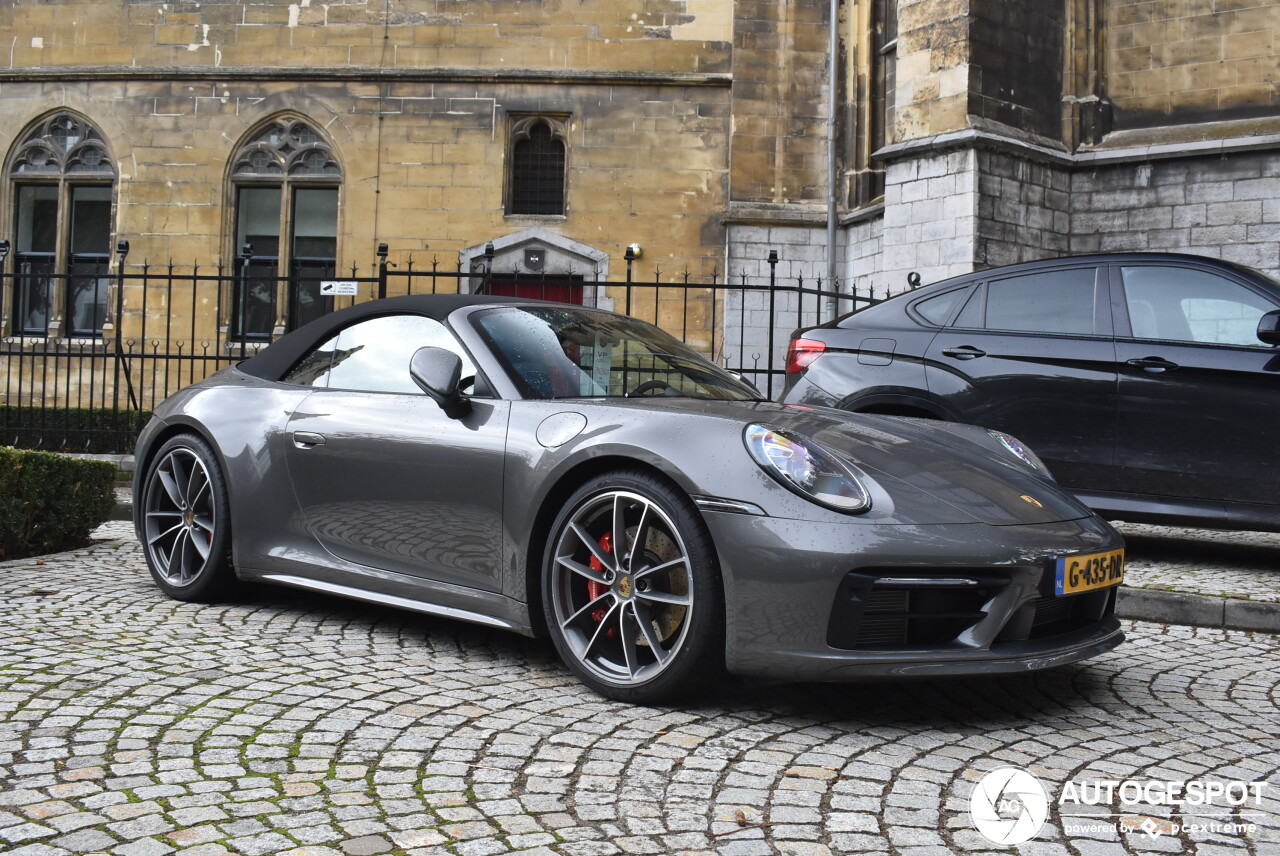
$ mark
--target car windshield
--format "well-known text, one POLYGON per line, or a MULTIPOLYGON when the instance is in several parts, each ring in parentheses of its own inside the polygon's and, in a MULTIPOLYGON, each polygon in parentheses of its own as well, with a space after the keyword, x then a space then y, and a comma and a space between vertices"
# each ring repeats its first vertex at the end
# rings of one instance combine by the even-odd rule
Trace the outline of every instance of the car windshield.
POLYGON ((606 312, 570 307, 538 307, 503 307, 474 315, 476 326, 526 398, 541 399, 662 396, 723 400, 759 400, 757 392, 667 333, 643 321, 606 312))

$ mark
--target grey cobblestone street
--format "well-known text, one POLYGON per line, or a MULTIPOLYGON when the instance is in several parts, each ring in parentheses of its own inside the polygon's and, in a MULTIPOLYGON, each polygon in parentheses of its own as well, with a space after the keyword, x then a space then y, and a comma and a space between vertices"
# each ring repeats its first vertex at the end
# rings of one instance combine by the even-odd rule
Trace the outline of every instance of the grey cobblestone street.
POLYGON ((1138 524, 1118 524, 1126 540, 1131 558, 1126 567, 1126 584, 1133 587, 1168 590, 1221 597, 1232 597, 1265 602, 1280 602, 1280 533, 1201 530, 1138 524))
MULTIPOLYGON (((546 644, 495 631, 296 592, 262 589, 235 603, 203 607, 166 600, 152 584, 126 524, 113 524, 112 539, 71 554, 0 564, 0 853, 14 854, 394 854, 697 854, 816 856, 852 853, 931 854, 1005 852, 977 834, 967 812, 973 782, 997 766, 1026 767, 1056 794, 1063 783, 1098 778, 1268 780, 1261 812, 1239 811, 1224 819, 1253 824, 1246 833, 1142 832, 1138 816, 1068 836, 1055 805, 1039 838, 1015 848, 1023 854, 1102 856, 1125 853, 1280 854, 1280 643, 1271 635, 1134 623, 1122 648, 1090 662, 1032 676, 992 680, 903 684, 733 688, 690 708, 636 708, 602 700, 577 684, 546 644)), ((1274 592, 1275 584, 1254 574, 1254 584, 1274 592)))

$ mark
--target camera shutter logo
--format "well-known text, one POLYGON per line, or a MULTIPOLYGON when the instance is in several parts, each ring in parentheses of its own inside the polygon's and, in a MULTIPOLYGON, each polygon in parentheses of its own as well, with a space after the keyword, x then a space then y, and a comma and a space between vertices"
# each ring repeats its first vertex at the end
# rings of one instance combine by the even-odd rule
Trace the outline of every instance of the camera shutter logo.
POLYGON ((970 797, 970 814, 975 826, 984 837, 996 844, 1015 845, 1032 839, 1040 831, 1048 816, 1049 799, 1045 788, 1037 778, 1024 770, 1006 767, 989 772, 977 783, 970 797))

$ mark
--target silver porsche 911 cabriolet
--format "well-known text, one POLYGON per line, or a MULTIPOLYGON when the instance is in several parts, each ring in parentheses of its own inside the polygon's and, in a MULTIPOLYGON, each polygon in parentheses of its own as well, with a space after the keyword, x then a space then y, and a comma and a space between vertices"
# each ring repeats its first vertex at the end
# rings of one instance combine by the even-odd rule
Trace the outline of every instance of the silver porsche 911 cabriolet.
POLYGON ((611 698, 647 703, 698 689, 723 672, 788 680, 826 680, 1019 672, 1069 663, 1109 650, 1124 638, 1113 609, 1124 560, 1121 536, 1057 486, 1036 456, 1011 436, 980 428, 775 404, 666 333, 634 318, 570 305, 495 297, 439 295, 367 302, 313 321, 240 364, 180 391, 160 405, 136 445, 135 522, 153 578, 168 595, 193 602, 219 598, 241 579, 309 589, 549 637, 568 666, 586 685, 611 698))

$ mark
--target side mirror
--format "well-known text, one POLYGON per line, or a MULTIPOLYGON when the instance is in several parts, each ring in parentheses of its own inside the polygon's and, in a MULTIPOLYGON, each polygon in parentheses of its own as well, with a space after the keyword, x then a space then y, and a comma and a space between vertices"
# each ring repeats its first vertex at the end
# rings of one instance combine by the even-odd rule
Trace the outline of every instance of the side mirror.
POLYGON ((435 400, 449 417, 456 419, 464 416, 471 411, 471 401, 460 394, 461 360, 458 355, 446 349, 435 347, 422 347, 414 353, 410 362, 410 374, 415 383, 429 396, 435 400))
POLYGON ((1280 310, 1274 310, 1265 314, 1260 318, 1257 330, 1257 336, 1260 341, 1272 345, 1280 345, 1280 310))

